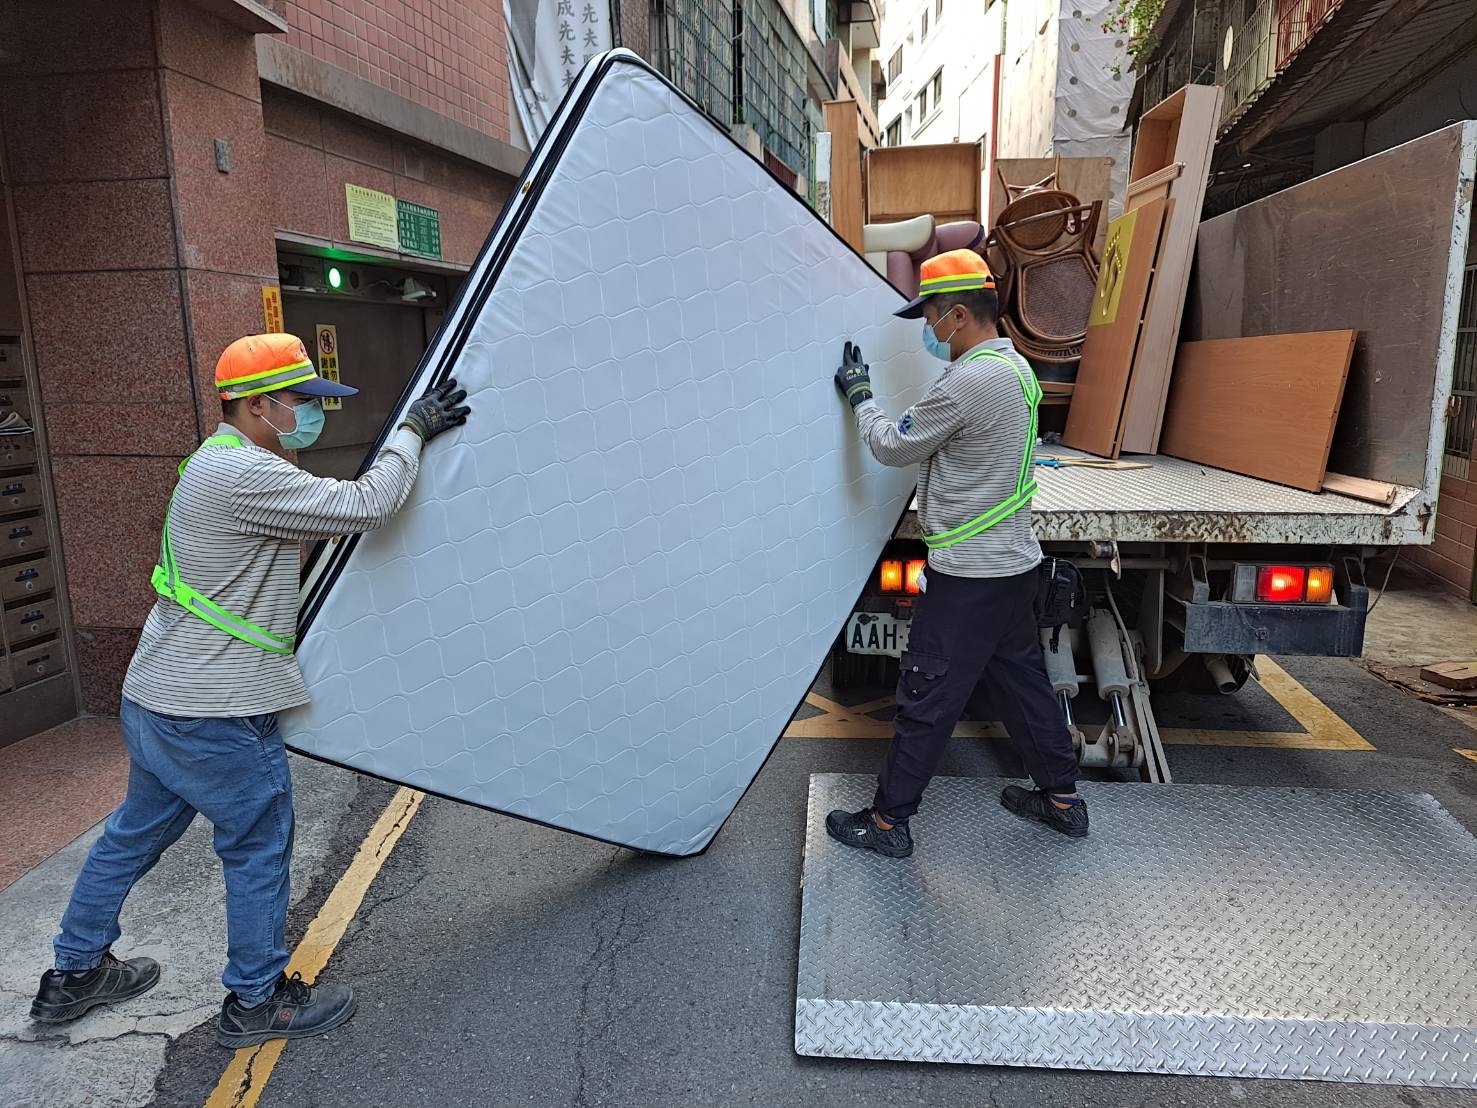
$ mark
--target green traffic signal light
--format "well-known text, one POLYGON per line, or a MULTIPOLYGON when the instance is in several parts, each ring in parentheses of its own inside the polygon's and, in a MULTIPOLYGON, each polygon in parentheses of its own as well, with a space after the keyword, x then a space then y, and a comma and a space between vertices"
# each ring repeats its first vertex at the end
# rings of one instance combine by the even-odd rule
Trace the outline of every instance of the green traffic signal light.
POLYGON ((330 266, 327 270, 327 280, 329 285, 332 289, 337 290, 341 288, 343 283, 343 277, 342 272, 337 266, 330 266))

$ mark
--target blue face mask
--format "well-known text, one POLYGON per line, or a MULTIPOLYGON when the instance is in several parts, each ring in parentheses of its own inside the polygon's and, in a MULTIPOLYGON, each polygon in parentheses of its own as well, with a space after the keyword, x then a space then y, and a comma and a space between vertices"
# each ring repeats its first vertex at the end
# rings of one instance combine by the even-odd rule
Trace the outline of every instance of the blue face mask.
MULTIPOLYGON (((320 400, 312 400, 295 406, 284 404, 269 395, 268 400, 292 411, 295 417, 295 429, 289 432, 278 431, 278 437, 281 444, 285 449, 300 450, 310 447, 320 435, 325 423, 325 414, 320 400)), ((267 421, 269 426, 277 430, 271 422, 267 421)))
POLYGON ((929 354, 941 360, 952 361, 953 357, 950 343, 959 326, 951 333, 948 340, 939 339, 934 330, 935 325, 931 325, 925 320, 923 332, 923 343, 926 350, 929 354))

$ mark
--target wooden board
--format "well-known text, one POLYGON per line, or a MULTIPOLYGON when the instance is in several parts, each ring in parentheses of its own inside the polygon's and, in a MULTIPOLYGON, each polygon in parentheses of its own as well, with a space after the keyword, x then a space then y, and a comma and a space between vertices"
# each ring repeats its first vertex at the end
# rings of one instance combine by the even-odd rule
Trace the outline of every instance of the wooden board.
POLYGON ((931 213, 939 223, 968 220, 980 221, 983 217, 980 190, 982 172, 981 147, 976 143, 871 148, 866 155, 866 223, 896 222, 931 213))
POLYGON ((856 104, 849 100, 824 102, 825 127, 831 134, 831 221, 836 233, 859 253, 863 252, 862 150, 856 104))
POLYGON ((1157 453, 1174 356, 1177 346, 1222 99, 1220 86, 1190 85, 1163 101, 1142 118, 1137 132, 1130 175, 1128 208, 1148 203, 1165 190, 1154 186, 1135 194, 1134 183, 1156 178, 1175 165, 1181 170, 1167 182, 1167 194, 1176 205, 1167 223, 1156 276, 1156 286, 1125 403, 1122 449, 1133 452, 1157 453))
POLYGON ((1159 452, 1313 492, 1321 489, 1356 338, 1354 330, 1213 340, 1180 344, 1159 452))
POLYGON ((1325 472, 1321 491, 1358 499, 1385 506, 1392 505, 1398 492, 1398 487, 1394 484, 1329 472, 1325 472))
POLYGON ((1469 124, 1455 124, 1202 223, 1184 337, 1203 339, 1358 327, 1359 336, 1329 465, 1336 472, 1424 489, 1434 497, 1441 461, 1440 429, 1455 362, 1457 320, 1472 207, 1472 159, 1469 124), (1371 263, 1379 278, 1371 282, 1371 263))
POLYGON ((1150 287, 1164 227, 1175 206, 1173 200, 1161 199, 1128 212, 1111 222, 1071 406, 1063 438, 1064 445, 1108 457, 1116 457, 1120 450, 1125 399, 1147 309, 1150 287))
MULTIPOLYGON (((1106 157, 1074 157, 1060 159, 1060 172, 1057 187, 1075 196, 1084 204, 1101 199, 1105 217, 1110 197, 1111 159, 1106 157)), ((1004 158, 995 161, 998 172, 991 174, 987 226, 993 226, 994 219, 1006 206, 1006 195, 999 179, 999 172, 1013 185, 1038 183, 1054 171, 1058 158, 1004 158)), ((1100 219, 1093 245, 1094 257, 1100 259, 1106 241, 1108 220, 1100 219)))

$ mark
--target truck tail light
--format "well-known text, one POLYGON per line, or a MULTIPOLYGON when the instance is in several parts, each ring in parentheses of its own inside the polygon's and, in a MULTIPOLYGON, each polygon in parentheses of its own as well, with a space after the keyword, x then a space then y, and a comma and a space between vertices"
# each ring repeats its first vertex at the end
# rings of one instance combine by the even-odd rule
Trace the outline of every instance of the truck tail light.
POLYGON ((906 564, 905 583, 905 591, 910 594, 917 595, 921 592, 920 583, 920 578, 926 566, 926 560, 911 560, 906 564))
POLYGON ((1256 584, 1256 599, 1261 602, 1278 603, 1295 603, 1303 601, 1306 588, 1306 571, 1303 567, 1291 566, 1265 566, 1259 568, 1256 584))
POLYGON ((896 560, 885 560, 881 562, 879 576, 879 584, 881 591, 888 593, 896 593, 903 591, 904 581, 904 573, 903 562, 896 560))
POLYGON ((1234 567, 1232 582, 1231 600, 1236 603, 1331 604, 1334 599, 1334 572, 1332 566, 1260 565, 1241 564, 1234 567))
POLYGON ((1307 574, 1306 602, 1312 604, 1327 604, 1332 601, 1333 593, 1333 572, 1331 567, 1321 566, 1309 567, 1307 574))

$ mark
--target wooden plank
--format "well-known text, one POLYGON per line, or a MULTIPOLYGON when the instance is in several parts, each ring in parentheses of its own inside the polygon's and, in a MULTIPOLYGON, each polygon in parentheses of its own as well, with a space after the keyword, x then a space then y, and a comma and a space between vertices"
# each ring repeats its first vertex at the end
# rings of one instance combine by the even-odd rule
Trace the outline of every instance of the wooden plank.
POLYGON ((1176 205, 1167 225, 1156 276, 1156 287, 1131 379, 1125 407, 1122 448, 1132 452, 1157 453, 1171 372, 1178 340, 1223 93, 1219 86, 1190 85, 1175 94, 1143 116, 1137 136, 1129 184, 1149 178, 1178 163, 1184 169, 1167 187, 1176 205))
POLYGON ((1166 197, 1127 212, 1111 222, 1071 406, 1062 439, 1066 446, 1109 457, 1116 457, 1120 450, 1123 407, 1139 342, 1161 236, 1175 202, 1166 197))
POLYGON ((981 148, 978 143, 951 143, 947 144, 897 147, 879 147, 868 150, 866 157, 866 221, 872 223, 896 222, 926 214, 934 215, 939 222, 982 219, 980 184, 982 171, 981 148))
POLYGON ((1335 331, 1203 341, 1180 345, 1161 444, 1161 453, 1315 492, 1321 489, 1355 341, 1355 330, 1335 331))
MULTIPOLYGON (((1110 196, 1111 159, 1106 157, 1073 157, 1060 159, 1061 168, 1057 187, 1077 197, 1084 204, 1101 199, 1106 213, 1110 196)), ((1001 172, 1012 185, 1036 183, 1049 175, 1057 163, 1057 158, 996 159, 997 173, 991 173, 987 221, 992 227, 994 218, 1006 205, 1006 195, 998 177, 1001 172)), ((1094 258, 1101 258, 1106 239, 1108 222, 1105 217, 1099 223, 1093 246, 1094 258)))
POLYGON ((1431 664, 1420 669, 1421 679, 1458 691, 1477 689, 1477 661, 1452 661, 1431 664))
POLYGON ((1329 472, 1325 472, 1322 484, 1322 491, 1354 498, 1385 506, 1393 504, 1399 488, 1394 484, 1329 472))
POLYGON ((863 206, 861 168, 862 149, 856 105, 850 100, 824 102, 825 129, 831 134, 831 180, 830 185, 832 225, 843 240, 859 253, 863 253, 863 206))
POLYGON ((1427 490, 1432 496, 1440 457, 1439 423, 1455 361, 1455 335, 1471 209, 1472 173, 1463 138, 1472 124, 1455 124, 1204 222, 1199 236, 1191 302, 1185 318, 1185 338, 1202 339, 1359 327, 1359 337, 1329 466, 1336 471, 1427 490))

